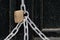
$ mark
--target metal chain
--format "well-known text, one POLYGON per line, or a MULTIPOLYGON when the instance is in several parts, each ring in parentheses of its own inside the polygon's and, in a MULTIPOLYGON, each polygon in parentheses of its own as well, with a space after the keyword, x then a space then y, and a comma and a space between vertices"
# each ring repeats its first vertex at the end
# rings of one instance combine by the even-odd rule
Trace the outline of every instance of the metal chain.
POLYGON ((21 0, 21 4, 20 9, 26 11, 26 7, 24 3, 24 0, 21 0))
POLYGON ((19 30, 20 26, 21 28, 22 23, 18 23, 17 25, 12 31, 4 40, 9 40, 16 35, 19 30))
POLYGON ((20 9, 24 11, 24 14, 28 13, 26 14, 28 15, 26 15, 23 23, 24 27, 24 40, 29 40, 28 29, 28 24, 27 19, 29 15, 28 11, 26 11, 26 7, 24 3, 24 0, 21 0, 22 3, 20 7, 22 7, 20 9))
POLYGON ((26 19, 25 18, 24 27, 24 40, 29 40, 28 29, 28 23, 26 19))
POLYGON ((18 23, 17 25, 12 31, 4 40, 9 40, 14 36, 16 35, 19 30, 19 29, 23 23, 24 27, 24 40, 29 40, 28 29, 28 22, 29 24, 34 31, 44 40, 49 40, 37 27, 31 20, 29 17, 29 13, 30 12, 26 11, 26 7, 24 3, 24 0, 21 0, 22 3, 21 4, 20 9, 23 10, 24 10, 24 14, 28 13, 27 14, 27 16, 25 16, 25 18, 23 22, 22 23, 18 23))
POLYGON ((25 4, 24 1, 25 0, 21 0, 21 4, 24 5, 25 4))
POLYGON ((45 36, 37 27, 33 22, 33 20, 32 22, 30 18, 28 18, 28 22, 32 29, 44 40, 51 40, 45 36))

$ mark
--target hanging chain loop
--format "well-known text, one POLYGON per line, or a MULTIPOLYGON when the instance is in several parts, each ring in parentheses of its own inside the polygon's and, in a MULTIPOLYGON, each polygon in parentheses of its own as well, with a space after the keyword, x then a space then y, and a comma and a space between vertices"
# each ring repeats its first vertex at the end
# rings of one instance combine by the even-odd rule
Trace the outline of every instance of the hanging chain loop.
POLYGON ((46 37, 37 27, 33 22, 33 20, 32 22, 30 18, 29 17, 29 13, 30 12, 26 11, 26 7, 24 3, 24 0, 21 0, 21 4, 20 9, 24 11, 24 14, 28 14, 27 15, 23 17, 25 17, 23 22, 22 23, 18 23, 17 25, 12 31, 4 40, 9 40, 16 35, 19 30, 19 29, 23 23, 24 27, 24 40, 29 40, 28 29, 28 22, 29 24, 34 31, 44 40, 48 40, 50 39, 46 37))

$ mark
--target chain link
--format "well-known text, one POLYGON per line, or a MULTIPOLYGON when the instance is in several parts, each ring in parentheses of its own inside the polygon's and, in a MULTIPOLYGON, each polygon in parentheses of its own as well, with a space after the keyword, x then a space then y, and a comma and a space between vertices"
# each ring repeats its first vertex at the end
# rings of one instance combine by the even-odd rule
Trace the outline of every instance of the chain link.
POLYGON ((26 7, 24 1, 25 0, 21 0, 21 4, 20 9, 26 11, 26 7))
POLYGON ((20 9, 26 11, 26 7, 24 3, 23 6, 21 3, 20 9))

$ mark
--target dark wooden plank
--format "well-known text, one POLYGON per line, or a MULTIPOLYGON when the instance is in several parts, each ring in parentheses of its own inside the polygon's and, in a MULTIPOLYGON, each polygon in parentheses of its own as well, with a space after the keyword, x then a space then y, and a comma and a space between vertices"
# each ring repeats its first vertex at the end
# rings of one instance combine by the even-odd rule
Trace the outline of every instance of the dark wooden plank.
POLYGON ((8 20, 9 16, 8 17, 9 13, 9 0, 0 0, 0 40, 2 40, 8 35, 9 31, 9 18, 8 20))

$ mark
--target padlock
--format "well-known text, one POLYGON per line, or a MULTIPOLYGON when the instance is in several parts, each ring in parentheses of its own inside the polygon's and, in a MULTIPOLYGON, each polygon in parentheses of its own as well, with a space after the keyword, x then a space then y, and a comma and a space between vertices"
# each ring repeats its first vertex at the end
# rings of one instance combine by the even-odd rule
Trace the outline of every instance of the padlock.
POLYGON ((14 19, 15 23, 19 23, 23 21, 24 17, 24 16, 23 12, 24 14, 23 10, 16 10, 18 11, 14 11, 14 19))

